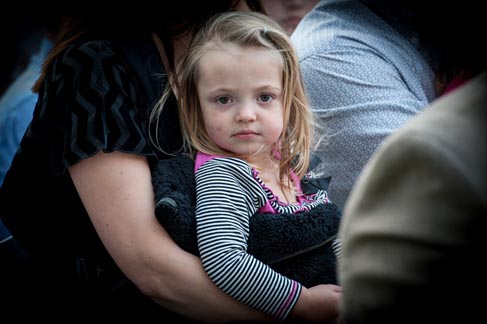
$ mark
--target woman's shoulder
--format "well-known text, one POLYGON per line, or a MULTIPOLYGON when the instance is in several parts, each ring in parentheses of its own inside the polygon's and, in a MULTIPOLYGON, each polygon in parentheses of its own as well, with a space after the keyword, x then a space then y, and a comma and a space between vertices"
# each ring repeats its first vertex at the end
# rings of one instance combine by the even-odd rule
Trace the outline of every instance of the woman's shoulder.
POLYGON ((79 41, 72 44, 67 47, 64 51, 60 53, 59 57, 59 61, 66 63, 73 62, 94 60, 99 57, 103 57, 114 56, 116 52, 114 43, 108 40, 88 40, 86 41, 79 41))
POLYGON ((62 80, 62 87, 71 91, 98 98, 104 97, 108 94, 122 93, 127 98, 134 102, 139 102, 140 98, 136 98, 135 94, 145 94, 145 91, 137 92, 136 89, 147 90, 151 89, 145 89, 146 85, 141 82, 137 73, 137 66, 131 64, 132 60, 123 48, 130 46, 118 41, 103 39, 89 40, 78 41, 70 45, 60 53, 54 61, 48 79, 55 83, 58 80, 62 80))
POLYGON ((57 65, 61 64, 62 66, 72 68, 76 70, 81 69, 85 71, 90 67, 94 70, 107 71, 106 68, 113 66, 119 66, 125 68, 128 64, 129 55, 126 54, 126 48, 135 47, 134 52, 138 45, 131 45, 126 42, 106 39, 99 39, 95 40, 90 40, 78 41, 70 45, 63 50, 56 59, 57 65))
POLYGON ((61 78, 66 86, 71 85, 75 87, 81 86, 84 82, 100 84, 108 72, 124 68, 124 64, 117 52, 113 43, 106 40, 92 40, 88 41, 79 41, 72 44, 67 47, 54 59, 51 73, 53 81, 61 78))

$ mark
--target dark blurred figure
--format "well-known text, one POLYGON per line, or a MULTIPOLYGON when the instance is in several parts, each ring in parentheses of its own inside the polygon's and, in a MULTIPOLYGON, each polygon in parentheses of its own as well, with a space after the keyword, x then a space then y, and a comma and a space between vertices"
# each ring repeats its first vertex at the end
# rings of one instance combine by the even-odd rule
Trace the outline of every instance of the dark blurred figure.
MULTIPOLYGON (((9 31, 11 36, 17 37, 13 42, 15 46, 8 47, 4 52, 16 53, 16 62, 12 64, 11 74, 13 79, 0 98, 0 188, 14 155, 27 128, 32 119, 33 112, 37 101, 37 94, 32 91, 32 87, 39 76, 42 68, 42 63, 47 56, 57 36, 62 23, 62 14, 53 9, 48 16, 39 15, 39 13, 28 10, 18 19, 8 19, 14 26, 3 31, 9 31)), ((0 285, 2 291, 5 313, 10 308, 6 305, 13 306, 20 305, 25 297, 18 293, 33 286, 32 275, 28 272, 30 259, 3 223, 0 215, 0 285), (13 278, 23 278, 17 281, 13 278)))
POLYGON ((373 323, 473 323, 483 317, 487 267, 483 259, 485 252, 485 230, 487 226, 487 147, 485 141, 487 137, 487 87, 486 52, 479 35, 485 28, 485 15, 480 3, 465 1, 432 9, 429 4, 424 6, 418 1, 411 1, 411 22, 417 25, 419 41, 433 54, 434 66, 443 95, 384 142, 365 168, 345 207, 340 231, 342 239, 342 257, 339 267, 339 279, 343 286, 342 310, 345 321, 350 324, 373 323))
POLYGON ((477 33, 483 30, 487 27, 484 14, 474 0, 464 0, 459 5, 445 4, 428 7, 420 0, 398 0, 392 2, 388 0, 360 0, 378 15, 389 23, 395 28, 409 36, 416 43, 421 54, 427 59, 435 74, 437 95, 441 95, 452 88, 452 82, 456 85, 461 84, 460 80, 466 81, 485 67, 485 58, 487 54, 487 50, 482 46, 477 33))
POLYGON ((0 33, 3 43, 2 58, 0 61, 0 95, 2 95, 8 87, 27 65, 32 54, 34 54, 39 48, 42 35, 41 28, 28 14, 21 15, 9 10, 3 10, 0 14, 0 33))
POLYGON ((12 74, 14 78, 0 97, 0 187, 2 184, 6 173, 23 135, 32 118, 32 114, 37 100, 37 94, 32 91, 32 87, 39 76, 42 68, 42 63, 47 56, 57 36, 62 23, 61 12, 55 16, 52 12, 49 18, 44 20, 42 15, 38 17, 24 16, 25 22, 25 26, 21 26, 23 30, 23 34, 18 35, 18 61, 13 68, 12 74), (25 57, 27 55, 27 62, 24 63, 25 57))

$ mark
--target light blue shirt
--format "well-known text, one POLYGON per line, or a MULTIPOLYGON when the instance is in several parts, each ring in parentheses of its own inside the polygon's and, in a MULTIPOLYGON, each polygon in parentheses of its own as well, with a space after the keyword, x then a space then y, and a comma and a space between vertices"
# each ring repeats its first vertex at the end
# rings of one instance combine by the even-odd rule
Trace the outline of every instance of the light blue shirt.
POLYGON ((323 144, 318 147, 319 155, 323 161, 322 167, 325 174, 332 177, 328 192, 331 201, 343 208, 350 191, 365 164, 383 140, 435 99, 434 78, 433 70, 418 50, 413 39, 405 38, 360 2, 356 0, 322 0, 300 23, 292 35, 292 40, 297 49, 306 89, 312 109, 316 114, 320 128, 319 132, 325 135, 323 144))
MULTIPOLYGON (((37 94, 33 93, 31 89, 36 80, 39 76, 43 62, 52 46, 51 42, 46 38, 42 40, 39 52, 32 56, 27 67, 11 84, 4 93, 0 99, 0 186, 1 186, 22 138, 32 118, 34 109, 37 101, 37 94)), ((10 236, 0 219, 0 244, 7 240, 10 236)))

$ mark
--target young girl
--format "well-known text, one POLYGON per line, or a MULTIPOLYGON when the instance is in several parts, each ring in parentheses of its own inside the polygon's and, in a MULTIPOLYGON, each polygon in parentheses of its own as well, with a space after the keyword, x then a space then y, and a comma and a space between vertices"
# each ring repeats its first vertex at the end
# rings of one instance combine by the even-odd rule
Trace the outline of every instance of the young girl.
MULTIPOLYGON (((334 285, 320 285, 307 289, 299 283, 280 274, 246 252, 249 233, 249 220, 255 212, 290 213, 308 211, 319 205, 328 203, 327 193, 322 189, 312 195, 304 195, 300 187, 300 180, 308 169, 313 135, 312 116, 307 104, 296 56, 286 32, 267 16, 249 12, 223 13, 213 19, 195 36, 185 57, 177 67, 179 79, 173 80, 176 84, 185 147, 195 155, 195 171, 197 195, 196 218, 199 251, 203 265, 209 276, 220 289, 240 301, 282 320, 290 315, 303 321, 322 323, 337 317, 340 288, 334 285)), ((158 104, 161 108, 165 101, 164 96, 158 104)))

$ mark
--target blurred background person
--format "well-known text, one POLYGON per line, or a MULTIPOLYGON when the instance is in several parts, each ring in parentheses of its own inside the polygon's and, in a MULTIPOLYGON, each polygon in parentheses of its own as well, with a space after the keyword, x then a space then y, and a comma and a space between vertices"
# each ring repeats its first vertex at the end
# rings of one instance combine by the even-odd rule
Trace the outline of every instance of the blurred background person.
POLYGON ((12 71, 15 77, 0 98, 0 186, 1 186, 12 159, 25 132, 31 120, 37 99, 38 95, 32 91, 32 87, 39 76, 42 68, 42 64, 51 49, 61 27, 61 13, 51 12, 48 17, 42 16, 35 18, 29 15, 24 19, 29 20, 21 27, 25 35, 20 34, 18 39, 19 47, 26 48, 22 51, 30 51, 29 57, 26 66, 19 61, 13 69, 15 70, 21 68, 21 70, 17 72, 12 71))
POLYGON ((283 27, 289 35, 291 35, 301 20, 320 0, 266 0, 262 2, 267 13, 267 14, 283 27))
POLYGON ((436 54, 433 65, 440 68, 441 96, 382 143, 365 167, 345 206, 340 231, 343 244, 342 257, 339 263, 339 280, 343 286, 343 297, 341 305, 345 322, 349 324, 366 323, 473 323, 483 316, 487 268, 481 257, 485 252, 485 230, 487 226, 487 128, 487 82, 486 51, 478 36, 478 31, 485 29, 485 18, 480 3, 464 2, 433 8, 412 0, 419 39, 436 54))
POLYGON ((483 295, 486 284, 486 267, 482 257, 485 252, 485 230, 487 226, 487 153, 485 144, 487 117, 487 77, 486 72, 437 100, 384 142, 365 168, 345 207, 340 232, 342 239, 342 257, 339 267, 339 281, 343 286, 342 313, 347 323, 413 323, 417 321, 435 323, 474 323, 483 315, 483 295))
MULTIPOLYGON (((32 91, 32 87, 39 76, 42 68, 42 63, 47 56, 60 30, 63 18, 61 12, 54 9, 48 15, 41 15, 33 10, 26 11, 19 19, 8 19, 13 24, 6 31, 10 31, 10 35, 15 35, 12 46, 6 49, 5 52, 12 53, 17 53, 15 62, 3 61, 10 64, 10 74, 13 78, 7 86, 0 98, 0 188, 22 138, 32 118, 38 95, 32 91)), ((14 292, 21 290, 21 286, 28 287, 31 283, 29 276, 25 271, 29 258, 2 221, 2 217, 0 213, 0 286, 4 295, 13 303, 14 292), (15 277, 24 277, 21 281, 11 280, 15 277)))
POLYGON ((41 28, 29 13, 22 12, 22 14, 13 10, 3 10, 0 14, 0 34, 2 38, 2 58, 0 61, 0 96, 5 92, 8 87, 13 81, 23 70, 27 65, 32 54, 38 50, 42 33, 41 28))
MULTIPOLYGON (((343 208, 350 192, 362 169, 381 142, 440 95, 447 79, 439 76, 448 74, 453 68, 443 52, 435 49, 434 39, 424 33, 420 38, 417 31, 421 28, 415 7, 420 3, 416 0, 321 0, 301 22, 291 36, 299 55, 303 76, 311 106, 319 118, 319 122, 327 139, 321 149, 324 170, 331 180, 328 192, 332 201, 343 208)), ((430 25, 431 30, 438 28, 430 25)))

